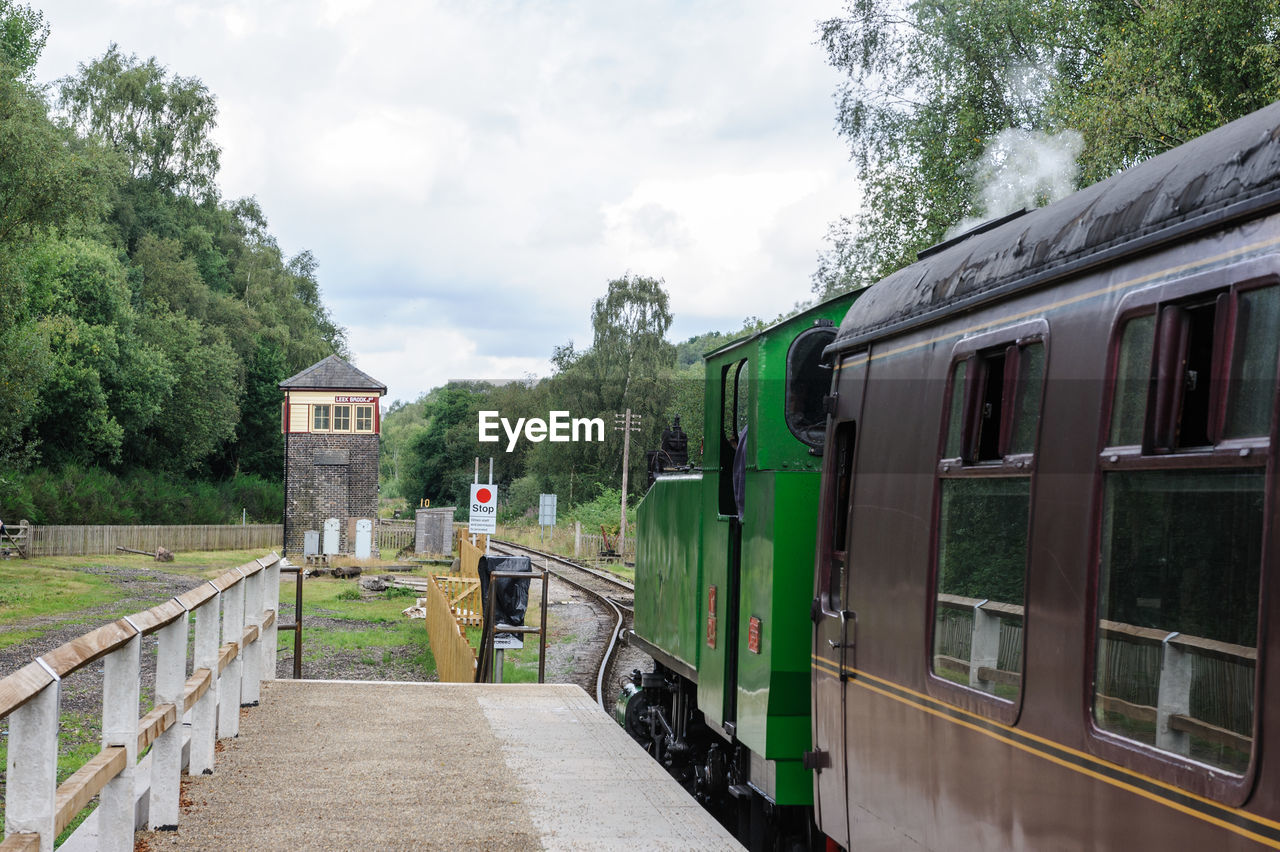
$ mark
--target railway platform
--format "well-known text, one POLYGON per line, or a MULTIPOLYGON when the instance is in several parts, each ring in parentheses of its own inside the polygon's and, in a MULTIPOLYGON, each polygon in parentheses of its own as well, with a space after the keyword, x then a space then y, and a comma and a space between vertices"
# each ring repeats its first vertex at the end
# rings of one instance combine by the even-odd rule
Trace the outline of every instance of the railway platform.
POLYGON ((282 680, 262 682, 262 704, 242 710, 238 737, 225 741, 213 775, 184 778, 181 816, 177 830, 138 833, 138 848, 153 850, 300 849, 488 849, 741 849, 737 842, 601 710, 581 688, 573 685, 404 683, 282 680))

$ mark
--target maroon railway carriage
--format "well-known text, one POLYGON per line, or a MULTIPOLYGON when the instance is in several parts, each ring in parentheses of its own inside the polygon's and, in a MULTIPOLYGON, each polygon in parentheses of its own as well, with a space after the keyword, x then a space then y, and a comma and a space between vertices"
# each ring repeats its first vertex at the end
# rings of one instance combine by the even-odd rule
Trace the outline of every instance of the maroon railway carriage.
POLYGON ((1280 105, 1273 105, 1061 201, 941 245, 870 289, 851 309, 827 355, 837 368, 826 446, 813 613, 813 765, 818 825, 834 841, 853 849, 1243 849, 1280 845, 1280 714, 1270 696, 1280 683, 1276 473, 1278 346, 1280 342, 1280 105))

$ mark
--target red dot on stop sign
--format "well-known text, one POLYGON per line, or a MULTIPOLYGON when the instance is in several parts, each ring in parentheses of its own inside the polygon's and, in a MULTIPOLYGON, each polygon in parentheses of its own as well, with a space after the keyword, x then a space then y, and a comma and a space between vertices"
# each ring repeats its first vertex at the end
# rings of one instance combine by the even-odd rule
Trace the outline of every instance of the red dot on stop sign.
POLYGON ((489 503, 493 495, 488 488, 482 488, 477 491, 477 500, 481 503, 489 503))

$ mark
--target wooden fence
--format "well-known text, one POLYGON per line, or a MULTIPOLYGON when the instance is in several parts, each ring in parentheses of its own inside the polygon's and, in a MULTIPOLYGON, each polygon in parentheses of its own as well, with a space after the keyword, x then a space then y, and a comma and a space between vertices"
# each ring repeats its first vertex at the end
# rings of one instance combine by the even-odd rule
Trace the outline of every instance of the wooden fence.
POLYGON ((85 555, 113 553, 118 546, 136 550, 155 551, 159 546, 175 552, 194 551, 281 549, 283 542, 283 525, 93 525, 31 526, 26 551, 28 556, 85 555))
POLYGON ((383 519, 378 521, 375 528, 376 536, 376 547, 381 550, 391 549, 398 552, 406 547, 412 548, 415 543, 415 521, 411 520, 394 519, 390 520, 383 519))
POLYGON ((450 595, 447 589, 449 577, 435 577, 426 590, 426 626, 431 649, 436 662, 439 679, 444 682, 469 683, 474 681, 477 663, 476 653, 468 641, 463 626, 455 616, 450 605, 450 595))
POLYGON ((280 558, 274 554, 231 570, 164 603, 93 630, 49 652, 0 681, 0 719, 8 718, 8 756, 5 779, 5 837, 0 852, 51 850, 55 839, 96 795, 99 807, 67 840, 67 847, 89 844, 88 836, 96 832, 93 848, 115 852, 132 852, 140 812, 152 829, 178 826, 180 813, 180 777, 184 768, 191 775, 213 772, 218 739, 237 736, 241 707, 259 703, 261 680, 275 678, 280 558), (101 659, 103 673, 102 750, 62 783, 57 783, 61 681, 101 659), (155 654, 155 708, 140 718, 141 653, 155 654), (144 651, 142 637, 154 634, 158 640, 144 651), (188 654, 188 633, 194 633, 194 650, 188 654), (145 808, 137 805, 139 796, 146 796, 145 808), (150 753, 140 762, 139 755, 150 746, 150 753), (141 784, 149 769, 149 788, 141 784))

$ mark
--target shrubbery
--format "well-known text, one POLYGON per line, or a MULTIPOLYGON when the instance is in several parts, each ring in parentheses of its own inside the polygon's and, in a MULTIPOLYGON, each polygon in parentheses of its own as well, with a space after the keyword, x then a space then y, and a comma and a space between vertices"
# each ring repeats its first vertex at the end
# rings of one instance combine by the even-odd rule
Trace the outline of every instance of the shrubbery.
POLYGON ((25 518, 35 524, 211 524, 240 523, 243 514, 249 523, 280 523, 283 512, 283 484, 253 475, 240 475, 222 482, 190 481, 151 471, 139 470, 119 476, 99 468, 68 465, 56 471, 39 469, 0 480, 0 517, 11 523, 25 518))

